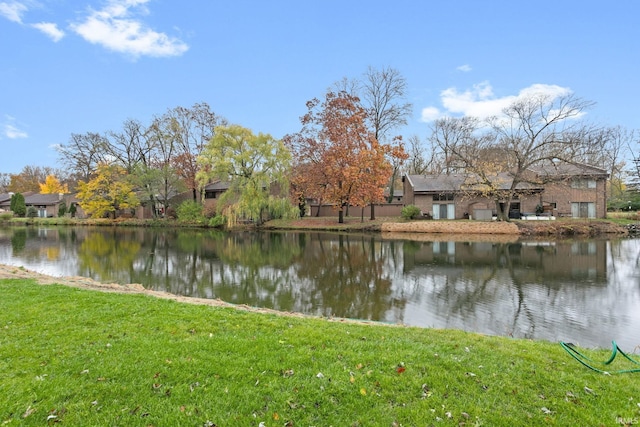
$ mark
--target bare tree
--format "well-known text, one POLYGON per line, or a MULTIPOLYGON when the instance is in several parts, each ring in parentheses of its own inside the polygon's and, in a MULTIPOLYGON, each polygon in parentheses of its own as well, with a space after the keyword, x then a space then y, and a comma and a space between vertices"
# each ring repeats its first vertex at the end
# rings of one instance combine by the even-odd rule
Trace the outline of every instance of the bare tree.
POLYGON ((7 173, 0 173, 0 193, 7 193, 11 178, 11 174, 7 173))
POLYGON ((432 145, 432 153, 438 157, 441 161, 437 171, 433 172, 448 174, 478 168, 474 165, 481 160, 478 156, 482 150, 486 150, 487 143, 491 143, 491 135, 485 134, 480 139, 478 136, 481 131, 481 123, 479 119, 475 117, 466 116, 461 118, 446 117, 435 121, 430 128, 432 132, 429 138, 432 145))
POLYGON ((608 184, 609 189, 608 194, 610 199, 620 199, 624 191, 624 185, 627 175, 625 157, 632 152, 630 148, 635 139, 635 132, 619 126, 598 129, 588 133, 583 138, 582 150, 576 156, 577 160, 606 170, 610 176, 608 184))
POLYGON ((507 220, 511 201, 516 191, 523 183, 530 182, 530 171, 533 166, 540 165, 547 161, 561 160, 573 162, 584 141, 585 135, 590 135, 594 128, 578 120, 593 103, 577 98, 572 95, 553 96, 545 94, 535 94, 519 99, 506 108, 501 117, 494 117, 489 120, 490 128, 483 128, 479 120, 474 118, 446 119, 436 122, 433 131, 432 138, 444 152, 448 172, 463 171, 473 177, 473 182, 467 182, 469 188, 481 188, 495 200, 499 219, 507 220))
POLYGON ((369 66, 360 91, 363 104, 368 111, 368 115, 375 138, 382 143, 388 137, 391 130, 407 124, 407 117, 411 115, 412 109, 412 104, 406 101, 407 91, 407 83, 404 77, 395 69, 388 67, 379 70, 369 66))
POLYGON ((64 145, 60 145, 56 148, 59 154, 59 159, 69 172, 77 180, 81 180, 87 182, 91 179, 97 168, 98 164, 107 160, 109 155, 109 142, 104 136, 97 133, 88 132, 84 134, 72 134, 68 144, 64 145))
POLYGON ((109 132, 108 146, 107 147, 109 154, 126 169, 128 173, 132 173, 135 168, 140 162, 144 162, 148 157, 150 149, 144 136, 146 131, 145 127, 138 121, 133 119, 127 119, 123 124, 122 130, 118 132, 109 132))
POLYGON ((403 166, 403 173, 409 175, 415 175, 436 174, 443 173, 444 159, 439 154, 438 147, 430 140, 426 141, 429 145, 424 144, 417 135, 412 135, 408 140, 406 148, 408 157, 403 166))
POLYGON ((210 141, 214 134, 215 126, 226 125, 226 120, 214 113, 206 103, 199 103, 190 108, 177 107, 167 112, 164 117, 164 122, 172 126, 172 132, 174 136, 175 152, 173 159, 173 166, 178 172, 189 189, 191 189, 194 200, 199 200, 201 192, 196 177, 199 167, 196 161, 206 144, 210 141))

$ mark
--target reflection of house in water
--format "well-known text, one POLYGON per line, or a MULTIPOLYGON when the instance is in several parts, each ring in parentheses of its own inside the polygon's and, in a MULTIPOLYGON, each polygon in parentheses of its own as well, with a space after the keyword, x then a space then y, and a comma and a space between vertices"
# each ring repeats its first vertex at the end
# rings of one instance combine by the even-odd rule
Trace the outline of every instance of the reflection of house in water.
POLYGON ((416 269, 428 268, 434 272, 440 270, 450 276, 456 269, 460 275, 465 270, 487 267, 493 270, 509 270, 513 278, 521 282, 531 281, 550 285, 568 280, 584 280, 593 283, 605 284, 607 271, 606 252, 606 240, 590 240, 588 241, 560 242, 519 242, 511 243, 443 241, 435 242, 404 242, 404 268, 406 273, 416 269))

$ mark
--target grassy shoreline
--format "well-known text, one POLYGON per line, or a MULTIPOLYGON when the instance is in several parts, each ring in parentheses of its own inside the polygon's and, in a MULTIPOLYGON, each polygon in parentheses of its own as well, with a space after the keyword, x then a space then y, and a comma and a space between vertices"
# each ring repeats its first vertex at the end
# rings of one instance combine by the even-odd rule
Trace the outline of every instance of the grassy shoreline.
MULTIPOLYGON (((622 425, 640 420, 640 383, 636 374, 602 375, 578 365, 557 343, 493 337, 458 331, 349 323, 250 312, 228 308, 193 305, 141 295, 96 292, 59 285, 40 285, 30 279, 4 279, 0 281, 0 421, 4 425, 112 425, 145 426, 183 425, 204 426, 373 426, 452 425, 456 426, 571 425, 622 425)), ((585 350, 595 360, 606 360, 610 351, 585 350)), ((624 368, 617 359, 613 368, 624 368)))
MULTIPOLYGON (((451 224, 446 229, 448 234, 456 234, 457 225, 465 224, 465 230, 457 233, 467 234, 469 227, 477 226, 479 233, 483 233, 482 229, 487 223, 482 221, 460 220, 442 220, 434 221, 416 220, 410 221, 395 217, 380 217, 374 220, 351 216, 345 218, 344 223, 339 223, 335 217, 308 217, 292 220, 270 220, 258 228, 266 230, 310 230, 340 232, 381 232, 385 223, 392 223, 396 226, 412 229, 417 225, 436 224, 451 224)), ((615 215, 608 219, 574 219, 562 218, 552 221, 535 221, 515 220, 507 224, 515 224, 517 228, 516 234, 523 236, 537 236, 560 237, 574 236, 625 235, 629 234, 626 226, 633 224, 638 224, 637 214, 631 215, 615 215)), ((201 228, 207 226, 202 224, 181 223, 175 220, 161 219, 152 219, 142 220, 129 218, 107 219, 80 219, 64 217, 60 218, 13 218, 0 222, 0 225, 19 226, 104 226, 177 228, 201 228)), ((242 225, 237 229, 255 229, 251 226, 242 225)))

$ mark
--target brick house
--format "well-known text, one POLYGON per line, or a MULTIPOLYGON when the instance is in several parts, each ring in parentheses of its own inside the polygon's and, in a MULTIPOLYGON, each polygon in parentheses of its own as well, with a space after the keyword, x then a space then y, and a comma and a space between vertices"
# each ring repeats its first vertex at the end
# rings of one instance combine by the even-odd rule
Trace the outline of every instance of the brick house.
POLYGON ((230 183, 226 181, 217 181, 207 184, 204 188, 204 202, 205 210, 212 211, 212 212, 216 210, 218 200, 222 195, 225 192, 229 189, 230 183))
MULTIPOLYGON (((27 210, 31 207, 36 209, 38 217, 57 217, 61 204, 65 203, 68 205, 67 200, 67 196, 62 194, 46 194, 27 192, 23 194, 27 210)), ((9 211, 12 193, 0 195, 0 210, 9 211)))
MULTIPOLYGON (((606 218, 606 181, 609 175, 605 170, 584 164, 556 163, 548 163, 529 170, 527 181, 519 183, 516 187, 514 196, 509 205, 509 215, 513 218, 519 218, 524 215, 531 216, 537 215, 582 218, 606 218)), ((493 198, 484 196, 469 185, 471 175, 459 174, 439 175, 407 175, 403 176, 404 201, 405 205, 415 205, 420 208, 424 215, 436 219, 460 219, 464 218, 489 219, 497 214, 496 203, 493 198)), ((507 173, 497 175, 495 180, 502 191, 511 187, 512 180, 507 173)))

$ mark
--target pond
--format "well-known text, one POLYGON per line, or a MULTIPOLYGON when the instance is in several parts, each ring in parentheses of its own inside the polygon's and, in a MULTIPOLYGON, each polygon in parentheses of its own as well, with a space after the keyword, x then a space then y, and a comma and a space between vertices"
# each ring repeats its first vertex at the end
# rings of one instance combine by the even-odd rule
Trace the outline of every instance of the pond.
POLYGON ((520 240, 514 237, 421 235, 351 234, 306 232, 250 232, 230 233, 208 230, 162 229, 111 227, 0 227, 0 263, 20 266, 53 276, 86 276, 102 282, 139 283, 147 288, 191 297, 216 298, 232 303, 326 317, 350 318, 413 326, 460 329, 487 334, 556 341, 564 340, 588 347, 610 347, 612 339, 629 353, 640 345, 640 239, 605 239, 542 241, 520 240))

